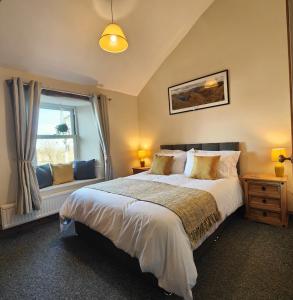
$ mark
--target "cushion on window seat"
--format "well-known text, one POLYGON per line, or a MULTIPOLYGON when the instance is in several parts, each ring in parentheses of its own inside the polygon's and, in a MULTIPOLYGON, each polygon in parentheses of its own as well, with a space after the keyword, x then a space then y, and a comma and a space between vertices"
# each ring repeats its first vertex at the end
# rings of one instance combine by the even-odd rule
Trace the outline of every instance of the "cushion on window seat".
POLYGON ((73 162, 74 174, 74 179, 77 180, 91 179, 96 178, 95 167, 95 159, 91 159, 93 160, 83 161, 75 161, 73 162))
POLYGON ((41 189, 45 188, 52 185, 53 183, 53 179, 50 167, 50 164, 43 164, 45 165, 41 165, 36 168, 36 175, 39 187, 41 189))
POLYGON ((67 163, 69 164, 51 164, 51 169, 53 180, 53 184, 56 185, 74 181, 72 163, 67 163))

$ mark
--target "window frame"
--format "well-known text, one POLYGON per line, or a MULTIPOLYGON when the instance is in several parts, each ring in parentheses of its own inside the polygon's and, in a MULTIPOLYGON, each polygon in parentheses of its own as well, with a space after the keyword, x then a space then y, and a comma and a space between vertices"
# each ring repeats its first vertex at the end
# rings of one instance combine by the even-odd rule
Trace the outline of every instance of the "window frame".
MULTIPOLYGON (((61 111, 61 110, 70 112, 71 127, 71 131, 72 131, 70 135, 53 134, 49 135, 37 135, 37 141, 40 139, 46 140, 55 139, 71 139, 73 140, 73 144, 74 160, 78 160, 79 158, 79 138, 76 113, 76 108, 77 107, 68 105, 51 103, 41 103, 39 109, 47 109, 61 111)), ((37 148, 35 157, 36 159, 36 163, 38 166, 37 152, 37 148)))

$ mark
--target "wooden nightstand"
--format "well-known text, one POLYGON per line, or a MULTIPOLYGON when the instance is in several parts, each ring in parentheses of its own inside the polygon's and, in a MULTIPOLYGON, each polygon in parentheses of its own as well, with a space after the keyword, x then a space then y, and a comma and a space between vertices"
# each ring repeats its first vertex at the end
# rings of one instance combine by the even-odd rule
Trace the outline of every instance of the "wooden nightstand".
POLYGON ((147 171, 151 168, 147 167, 138 167, 136 168, 132 168, 133 172, 133 174, 137 174, 142 172, 147 171))
POLYGON ((246 212, 245 216, 249 219, 274 225, 288 227, 287 195, 287 177, 277 177, 269 175, 248 174, 241 177, 244 185, 245 200, 246 212))

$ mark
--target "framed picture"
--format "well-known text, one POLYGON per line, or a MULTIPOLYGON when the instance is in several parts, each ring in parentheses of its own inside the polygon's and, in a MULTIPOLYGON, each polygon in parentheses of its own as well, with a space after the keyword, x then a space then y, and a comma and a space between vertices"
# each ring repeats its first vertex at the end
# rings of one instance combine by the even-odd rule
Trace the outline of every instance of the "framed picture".
POLYGON ((212 74, 202 77, 177 85, 172 86, 168 88, 169 102, 169 109, 170 115, 180 113, 202 109, 211 107, 224 105, 229 104, 229 93, 228 70, 225 70, 220 72, 212 74))

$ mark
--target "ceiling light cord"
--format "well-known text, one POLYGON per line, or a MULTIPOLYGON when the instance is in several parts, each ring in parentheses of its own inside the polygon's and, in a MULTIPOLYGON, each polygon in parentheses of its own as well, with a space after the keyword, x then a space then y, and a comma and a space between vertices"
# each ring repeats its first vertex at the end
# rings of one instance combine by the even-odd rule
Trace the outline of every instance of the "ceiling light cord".
POLYGON ((111 12, 112 24, 113 22, 113 13, 112 0, 111 1, 111 12))
POLYGON ((125 51, 128 47, 128 42, 126 37, 122 29, 119 25, 114 23, 113 12, 113 0, 107 0, 109 2, 110 1, 111 7, 111 15, 112 19, 110 24, 107 25, 102 34, 99 40, 99 44, 102 49, 107 52, 114 53, 120 53, 125 51))

